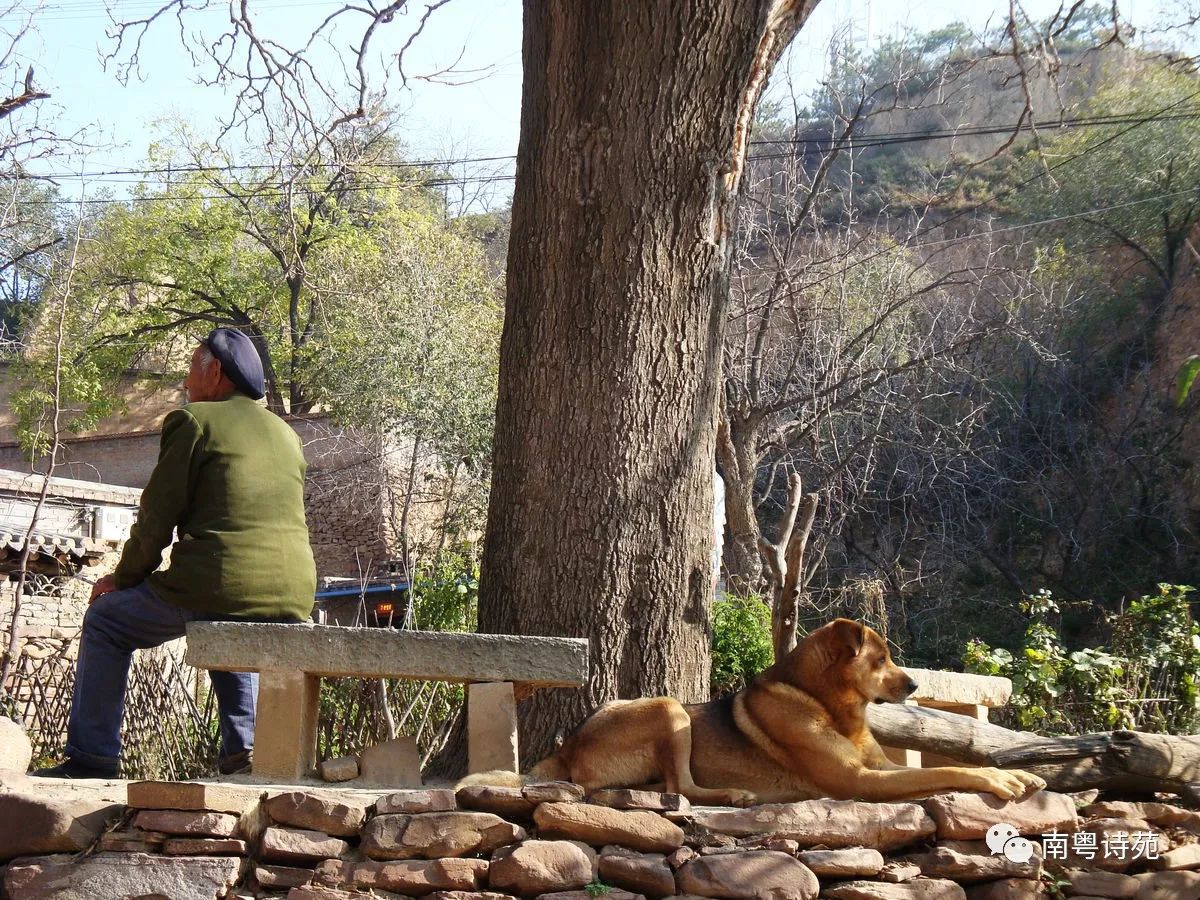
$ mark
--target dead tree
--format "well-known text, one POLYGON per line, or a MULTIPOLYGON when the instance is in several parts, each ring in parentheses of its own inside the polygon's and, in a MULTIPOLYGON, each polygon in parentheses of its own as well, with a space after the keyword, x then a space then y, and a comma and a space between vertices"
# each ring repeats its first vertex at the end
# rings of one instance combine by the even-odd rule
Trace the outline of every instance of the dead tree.
POLYGON ((919 707, 890 705, 871 706, 868 720, 876 739, 886 746, 933 753, 964 763, 1022 769, 1044 777, 1050 790, 1067 792, 1096 789, 1141 793, 1161 792, 1173 793, 1190 802, 1200 802, 1200 735, 1174 736, 1124 730, 1071 737, 1050 737, 1015 731, 953 713, 919 707))
POLYGON ((775 659, 781 659, 796 646, 797 626, 800 599, 804 588, 805 555, 818 505, 818 495, 814 493, 803 494, 800 475, 793 473, 789 483, 789 500, 776 543, 760 538, 759 551, 770 574, 772 587, 772 641, 775 659))

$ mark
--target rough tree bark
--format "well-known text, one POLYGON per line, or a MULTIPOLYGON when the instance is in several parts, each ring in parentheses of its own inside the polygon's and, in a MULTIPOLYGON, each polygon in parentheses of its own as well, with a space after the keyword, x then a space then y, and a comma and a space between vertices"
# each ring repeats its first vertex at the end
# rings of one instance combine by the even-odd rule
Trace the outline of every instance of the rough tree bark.
POLYGON ((752 426, 745 427, 740 423, 731 423, 728 413, 719 416, 716 453, 725 481, 725 503, 728 552, 723 561, 729 589, 734 594, 743 595, 757 591, 763 586, 763 570, 759 544, 760 531, 753 493, 758 461, 747 450, 758 443, 752 426))
POLYGON ((869 708, 868 719, 874 736, 885 746, 930 752, 967 763, 1025 769, 1043 777, 1051 790, 1070 792, 1095 788, 1133 792, 1173 792, 1191 802, 1200 802, 1200 736, 1174 736, 1125 731, 1069 737, 1048 737, 1012 730, 952 713, 909 706, 882 705, 869 708))
POLYGON ((508 269, 506 320, 502 339, 493 480, 481 581, 480 631, 590 637, 592 671, 582 691, 540 691, 524 705, 522 747, 525 761, 548 752, 557 733, 576 724, 600 703, 616 698, 669 693, 690 701, 707 696, 714 434, 728 279, 732 203, 741 174, 753 111, 773 64, 815 6, 815 0, 656 0, 652 2, 527 0, 524 15, 524 89, 508 269))

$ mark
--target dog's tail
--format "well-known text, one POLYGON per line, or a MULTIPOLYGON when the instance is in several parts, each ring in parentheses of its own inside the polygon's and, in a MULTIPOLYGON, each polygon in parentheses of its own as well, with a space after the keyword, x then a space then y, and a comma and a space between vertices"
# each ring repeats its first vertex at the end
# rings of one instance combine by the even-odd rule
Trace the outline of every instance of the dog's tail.
POLYGON ((514 772, 502 770, 495 770, 470 774, 459 780, 455 785, 455 790, 467 787, 477 786, 500 787, 508 787, 521 788, 526 782, 526 777, 514 772))
POLYGON ((471 786, 520 787, 526 784, 545 781, 569 780, 569 769, 556 753, 536 764, 526 776, 514 772, 499 770, 472 774, 465 777, 456 783, 455 789, 471 786))

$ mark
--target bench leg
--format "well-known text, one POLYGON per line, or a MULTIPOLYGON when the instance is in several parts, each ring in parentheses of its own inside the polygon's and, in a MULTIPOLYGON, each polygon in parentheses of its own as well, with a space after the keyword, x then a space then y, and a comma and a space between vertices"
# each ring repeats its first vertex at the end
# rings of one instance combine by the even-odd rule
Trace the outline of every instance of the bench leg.
MULTIPOLYGON (((923 768, 923 757, 920 751, 899 748, 881 747, 885 755, 892 763, 912 768, 923 768)), ((904 705, 918 705, 916 701, 906 700, 904 705)))
POLYGON ((475 683, 468 686, 468 774, 497 770, 517 772, 519 765, 516 707, 513 682, 499 682, 495 683, 475 683))
POLYGON ((316 765, 317 720, 320 684, 320 677, 297 672, 261 671, 260 675, 256 719, 252 771, 253 775, 274 778, 286 782, 294 782, 310 774, 316 765))

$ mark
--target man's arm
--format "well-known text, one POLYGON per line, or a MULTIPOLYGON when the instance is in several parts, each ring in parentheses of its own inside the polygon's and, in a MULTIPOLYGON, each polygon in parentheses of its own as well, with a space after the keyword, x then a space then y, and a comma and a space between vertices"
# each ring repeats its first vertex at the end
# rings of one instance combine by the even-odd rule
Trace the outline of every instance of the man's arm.
POLYGON ((200 426, 188 411, 181 409, 170 412, 164 421, 158 461, 142 494, 137 521, 132 527, 113 577, 116 589, 124 589, 140 583, 160 566, 162 552, 171 542, 173 530, 183 520, 190 498, 191 471, 195 452, 202 439, 200 426))

